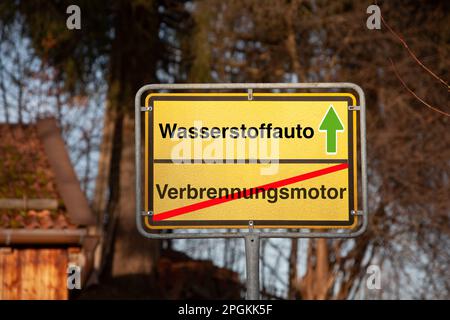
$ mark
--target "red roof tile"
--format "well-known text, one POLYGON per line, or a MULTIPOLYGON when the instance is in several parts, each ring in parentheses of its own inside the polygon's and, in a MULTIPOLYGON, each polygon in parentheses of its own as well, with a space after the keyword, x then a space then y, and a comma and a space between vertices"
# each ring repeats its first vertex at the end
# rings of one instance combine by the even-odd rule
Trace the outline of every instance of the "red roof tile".
POLYGON ((35 229, 70 229, 77 228, 77 226, 71 223, 65 213, 61 211, 57 212, 57 211, 44 210, 38 211, 31 210, 27 211, 10 210, 2 209, 0 212, 0 229, 14 229, 23 228, 32 230, 35 229))
POLYGON ((0 124, 0 198, 47 198, 60 199, 54 180, 54 175, 51 170, 41 142, 38 137, 36 127, 32 125, 0 124))
POLYGON ((55 182, 55 178, 41 142, 38 136, 36 125, 0 124, 0 199, 56 199, 59 204, 59 209, 34 211, 33 208, 13 209, 0 209, 0 228, 53 229, 64 229, 77 227, 68 221, 67 213, 55 182))

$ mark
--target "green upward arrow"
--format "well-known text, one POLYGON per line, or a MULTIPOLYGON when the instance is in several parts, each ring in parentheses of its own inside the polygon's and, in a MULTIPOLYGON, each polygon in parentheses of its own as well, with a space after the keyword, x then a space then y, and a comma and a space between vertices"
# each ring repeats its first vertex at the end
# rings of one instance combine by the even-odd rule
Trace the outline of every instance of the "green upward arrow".
POLYGON ((326 154, 333 154, 337 153, 337 131, 343 131, 344 127, 337 114, 333 106, 330 106, 319 127, 319 131, 326 132, 326 154))

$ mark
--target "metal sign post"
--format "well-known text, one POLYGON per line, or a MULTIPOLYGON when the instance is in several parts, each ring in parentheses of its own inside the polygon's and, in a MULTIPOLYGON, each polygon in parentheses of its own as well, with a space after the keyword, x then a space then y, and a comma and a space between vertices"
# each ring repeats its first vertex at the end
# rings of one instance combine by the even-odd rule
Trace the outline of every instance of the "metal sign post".
POLYGON ((259 299, 259 252, 260 248, 259 243, 260 240, 258 234, 250 234, 245 236, 245 243, 246 265, 246 290, 247 288, 246 298, 249 300, 255 300, 259 299))
MULTIPOLYGON (((276 83, 272 84, 250 83, 240 83, 238 84, 152 84, 141 87, 135 96, 135 141, 136 173, 136 221, 139 232, 145 237, 151 239, 241 238, 245 239, 247 291, 246 298, 253 300, 259 298, 259 262, 260 238, 351 238, 359 236, 367 229, 368 219, 366 152, 366 110, 364 93, 360 87, 351 83, 276 83), (151 140, 152 145, 149 149, 148 135, 154 140, 153 130, 148 130, 148 124, 153 117, 154 106, 146 103, 150 95, 166 101, 166 110, 173 108, 174 112, 168 116, 183 120, 183 104, 176 105, 176 100, 194 101, 208 100, 209 96, 198 98, 204 91, 219 90, 229 90, 240 91, 232 99, 219 97, 223 94, 215 94, 220 100, 228 100, 227 106, 232 109, 236 100, 243 100, 242 96, 255 106, 259 103, 261 110, 268 110, 270 103, 263 102, 279 99, 274 94, 266 93, 262 94, 254 93, 254 89, 258 90, 289 89, 327 89, 327 95, 341 95, 335 89, 353 90, 357 93, 359 104, 348 104, 348 123, 340 119, 347 119, 347 112, 337 102, 325 112, 322 105, 320 128, 323 137, 325 152, 329 155, 339 155, 334 158, 330 156, 322 160, 313 155, 313 159, 293 159, 299 163, 330 163, 343 163, 329 168, 321 169, 295 177, 298 181, 308 174, 318 176, 321 170, 339 170, 332 168, 341 166, 349 171, 348 180, 350 189, 358 189, 356 175, 358 168, 352 157, 357 158, 355 141, 351 140, 347 147, 352 158, 336 159, 340 155, 338 149, 347 148, 345 140, 339 144, 336 132, 342 130, 346 124, 351 129, 356 123, 356 113, 359 113, 361 182, 362 200, 362 211, 352 206, 353 197, 357 198, 356 193, 339 205, 350 212, 345 221, 334 224, 327 222, 315 221, 309 224, 304 221, 293 221, 290 216, 280 223, 273 221, 268 222, 263 220, 267 215, 255 213, 256 220, 244 220, 249 216, 239 207, 232 207, 235 215, 241 210, 244 219, 228 221, 223 224, 216 218, 221 216, 213 210, 204 215, 205 221, 180 218, 178 214, 185 214, 192 205, 188 204, 180 208, 168 208, 168 204, 160 201, 158 210, 154 209, 153 195, 154 179, 162 179, 161 176, 155 176, 154 169, 150 171, 150 164, 161 163, 160 169, 172 162, 162 153, 158 159, 154 158, 155 141, 151 140), (155 233, 154 229, 203 228, 203 226, 219 228, 241 228, 236 232, 178 232, 166 234, 155 233), (145 167, 145 192, 142 186, 143 178, 143 158, 141 116, 144 111, 146 124, 145 167), (265 231, 267 227, 288 228, 288 225, 300 226, 301 230, 297 232, 265 231), (199 90, 200 94, 178 94, 171 97, 167 94, 157 92, 178 91, 180 90, 199 90), (143 94, 147 92, 152 92, 143 103, 143 94), (314 228, 331 229, 328 231, 318 231, 314 228)), ((238 115, 242 106, 235 106, 232 113, 242 119, 246 114, 238 115)), ((320 217, 324 210, 320 204, 316 216, 320 217)), ((203 110, 197 109, 196 114, 207 117, 203 110)), ((197 172, 194 176, 207 176, 207 174, 197 172)), ((202 209, 210 205, 205 200, 202 209)), ((314 119, 318 119, 317 108, 315 111, 314 119)), ((301 102, 296 102, 294 106, 301 107, 301 102)), ((279 180, 277 185, 290 179, 279 180)), ((294 160, 283 159, 288 164, 294 160)), ((291 151, 292 145, 284 148, 291 151)), ((295 97, 295 101, 306 100, 295 97)), ((194 103, 193 108, 202 103, 194 103)), ((292 216, 301 215, 301 211, 292 216)), ((170 167, 167 172, 175 170, 170 167)), ((177 177, 184 176, 178 172, 177 177)), ((315 99, 305 99, 311 102, 315 99)), ((352 133, 356 138, 356 131, 352 133)), ((210 116, 215 114, 209 111, 210 116)))

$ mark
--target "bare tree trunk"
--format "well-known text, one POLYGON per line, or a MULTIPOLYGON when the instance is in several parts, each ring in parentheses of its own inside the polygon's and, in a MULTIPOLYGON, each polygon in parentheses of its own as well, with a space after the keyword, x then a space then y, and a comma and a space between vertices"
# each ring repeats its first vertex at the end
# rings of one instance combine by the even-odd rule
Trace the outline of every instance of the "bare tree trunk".
POLYGON ((330 272, 329 261, 329 251, 328 244, 326 239, 319 239, 315 240, 310 240, 309 244, 307 266, 307 272, 302 278, 298 280, 298 290, 302 299, 322 299, 320 300, 331 298, 330 291, 334 283, 335 276, 330 272))
POLYGON ((298 239, 292 239, 291 242, 291 247, 289 261, 289 282, 288 299, 292 300, 297 298, 298 296, 298 290, 297 285, 298 281, 297 277, 298 277, 297 273, 298 251, 298 239))
POLYGON ((104 231, 105 223, 109 215, 106 211, 110 167, 114 129, 114 123, 115 113, 113 109, 109 107, 105 111, 102 138, 102 142, 100 146, 100 151, 96 181, 92 206, 98 220, 97 229, 103 236, 101 238, 100 243, 96 250, 94 265, 95 271, 98 275, 102 274, 105 267, 106 259, 111 249, 111 244, 113 236, 104 231))
POLYGON ((118 205, 114 219, 115 230, 114 231, 115 237, 112 266, 112 276, 117 276, 135 274, 149 274, 152 270, 159 251, 159 242, 147 239, 141 236, 137 230, 135 220, 135 169, 134 119, 130 116, 124 116, 123 120, 122 135, 122 147, 120 163, 119 194, 118 205))
POLYGON ((296 31, 294 25, 294 19, 298 18, 297 16, 300 3, 300 0, 292 0, 289 6, 285 16, 286 26, 287 31, 285 45, 291 61, 292 70, 297 77, 297 81, 301 82, 305 82, 306 78, 305 68, 302 68, 299 59, 297 47, 296 35, 296 31))
POLYGON ((313 289, 314 273, 314 240, 310 239, 308 243, 307 261, 306 272, 302 279, 297 279, 299 291, 301 298, 307 300, 314 299, 313 289))
POLYGON ((103 158, 106 162, 102 174, 107 173, 107 190, 98 190, 100 199, 104 198, 104 192, 107 191, 107 197, 105 211, 108 217, 106 235, 104 260, 105 268, 104 273, 113 277, 140 275, 136 278, 142 284, 142 275, 151 275, 160 249, 160 242, 148 239, 139 234, 136 225, 135 199, 136 195, 135 184, 135 178, 134 107, 134 94, 143 84, 155 81, 157 57, 158 33, 159 21, 156 14, 158 6, 157 1, 150 1, 139 7, 133 6, 129 1, 118 1, 116 9, 118 13, 115 20, 115 40, 110 61, 109 86, 108 98, 109 102, 109 119, 106 124, 110 138, 106 139, 110 146, 105 146, 110 153, 103 158), (138 49, 142 42, 154 49, 149 53, 138 49))
POLYGON ((323 300, 327 298, 327 294, 329 290, 329 280, 330 276, 329 271, 329 259, 327 241, 326 239, 316 239, 316 266, 315 279, 316 277, 315 286, 315 298, 323 300))
POLYGON ((98 216, 101 225, 103 221, 103 216, 105 212, 106 206, 109 170, 110 170, 110 162, 112 147, 112 138, 114 130, 113 112, 109 107, 105 112, 102 136, 102 142, 100 146, 100 152, 98 165, 98 169, 94 194, 93 202, 92 206, 93 206, 94 211, 98 216))

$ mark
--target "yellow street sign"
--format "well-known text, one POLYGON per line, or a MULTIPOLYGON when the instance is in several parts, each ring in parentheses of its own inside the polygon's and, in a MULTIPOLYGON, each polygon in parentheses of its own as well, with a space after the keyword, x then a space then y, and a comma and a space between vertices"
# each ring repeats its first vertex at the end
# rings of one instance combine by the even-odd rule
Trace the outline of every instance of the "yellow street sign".
POLYGON ((350 93, 325 93, 279 94, 257 93, 252 95, 232 93, 228 94, 218 93, 199 94, 185 93, 150 94, 146 97, 145 130, 145 184, 144 204, 146 213, 143 225, 148 229, 199 228, 340 228, 353 228, 358 221, 352 212, 357 212, 357 147, 356 112, 348 107, 356 105, 356 98, 350 93))

